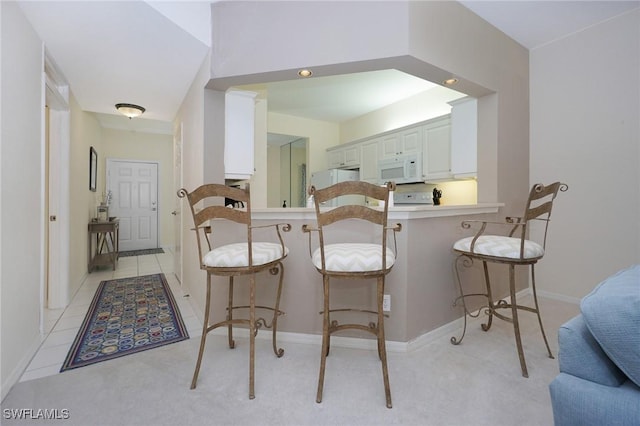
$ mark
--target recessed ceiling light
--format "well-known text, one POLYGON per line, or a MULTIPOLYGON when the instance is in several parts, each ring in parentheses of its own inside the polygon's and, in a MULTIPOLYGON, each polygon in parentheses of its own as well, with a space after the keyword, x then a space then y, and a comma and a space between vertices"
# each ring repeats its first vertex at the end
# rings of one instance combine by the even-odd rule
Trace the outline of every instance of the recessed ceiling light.
POLYGON ((446 85, 453 85, 457 83, 458 81, 459 80, 455 78, 451 78, 444 81, 445 86, 446 85))
POLYGON ((297 72, 299 76, 304 78, 311 77, 313 73, 312 72, 311 70, 307 69, 303 69, 297 72))
POLYGON ((141 115, 145 112, 145 108, 134 104, 124 103, 119 103, 115 105, 115 106, 118 111, 131 119, 132 118, 137 117, 141 115))

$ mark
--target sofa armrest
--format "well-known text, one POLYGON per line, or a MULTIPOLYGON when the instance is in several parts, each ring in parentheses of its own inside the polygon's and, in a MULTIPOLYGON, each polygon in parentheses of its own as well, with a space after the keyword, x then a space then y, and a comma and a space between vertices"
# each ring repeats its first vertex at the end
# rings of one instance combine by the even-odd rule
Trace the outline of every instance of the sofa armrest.
POLYGON ((561 326, 558 332, 559 350, 559 362, 560 372, 569 374, 589 381, 608 386, 619 386, 628 379, 621 370, 611 361, 590 332, 582 315, 578 315, 561 326))
POLYGON ((549 387, 551 399, 555 426, 636 426, 640 424, 640 388, 630 380, 626 380, 620 387, 605 386, 570 375, 561 373, 552 382, 549 387))

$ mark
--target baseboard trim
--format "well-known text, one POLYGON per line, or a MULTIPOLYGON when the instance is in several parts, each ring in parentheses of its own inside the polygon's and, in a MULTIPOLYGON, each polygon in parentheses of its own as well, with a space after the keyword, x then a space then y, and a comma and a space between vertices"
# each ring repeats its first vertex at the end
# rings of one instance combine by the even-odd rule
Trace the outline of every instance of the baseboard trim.
POLYGON ((551 292, 543 291, 538 290, 537 292, 538 296, 554 300, 560 301, 577 305, 579 305, 581 301, 581 298, 573 297, 555 293, 551 292))
POLYGON ((20 379, 37 353, 46 336, 38 335, 32 342, 24 355, 12 371, 3 382, 1 385, 2 390, 1 395, 1 400, 3 400, 8 394, 11 389, 20 379))
MULTIPOLYGON (((463 316, 406 342, 394 341, 386 340, 386 348, 388 352, 406 353, 415 351, 431 343, 439 340, 445 337, 448 339, 460 332, 463 327, 464 322, 463 316)), ((331 341, 332 347, 369 350, 377 350, 377 344, 375 339, 371 338, 348 337, 340 336, 332 336, 331 341)), ((309 334, 278 331, 277 338, 278 342, 286 343, 307 344, 320 346, 322 342, 322 336, 319 334, 309 334)), ((234 334, 240 337, 248 339, 249 335, 248 329, 234 327, 234 334)), ((516 293, 516 297, 519 298, 532 294, 531 288, 526 288, 516 293)), ((221 336, 227 336, 226 328, 221 328, 211 331, 211 334, 221 336)), ((272 338, 270 332, 259 333, 256 338, 262 340, 269 340, 272 338)), ((555 298, 544 294, 544 295, 538 292, 539 297, 555 298)), ((507 297, 505 299, 508 303, 511 299, 507 297)), ((562 299, 556 297, 557 301, 562 299)), ((570 300, 563 300, 571 302, 570 300)))

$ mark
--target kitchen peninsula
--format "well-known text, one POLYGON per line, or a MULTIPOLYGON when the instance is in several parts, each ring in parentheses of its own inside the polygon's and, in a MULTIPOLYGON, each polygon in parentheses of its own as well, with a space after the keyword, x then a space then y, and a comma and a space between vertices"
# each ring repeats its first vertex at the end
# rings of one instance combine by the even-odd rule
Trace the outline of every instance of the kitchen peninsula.
MULTIPOLYGON (((452 265, 455 257, 452 248, 453 243, 464 235, 470 235, 471 231, 462 229, 459 224, 465 219, 496 220, 501 203, 486 204, 433 206, 429 205, 390 207, 389 212, 389 224, 401 223, 403 229, 397 236, 397 261, 387 279, 386 294, 391 295, 391 310, 385 324, 387 340, 392 350, 406 350, 410 342, 461 317, 461 309, 452 307, 452 302, 458 294, 458 287, 454 280, 452 265)), ((292 224, 292 230, 282 236, 290 252, 284 262, 285 272, 285 282, 282 299, 282 307, 286 314, 279 322, 279 330, 285 332, 321 335, 321 317, 318 313, 322 304, 322 281, 310 262, 308 235, 301 232, 302 224, 315 224, 315 211, 310 208, 269 208, 265 209, 251 209, 255 226, 270 223, 284 222, 292 224)), ((351 303, 362 299, 362 292, 370 291, 371 307, 375 299, 375 291, 370 290, 371 286, 354 283, 350 286, 332 286, 332 303, 338 308, 342 299, 351 303), (352 291, 357 291, 359 297, 353 297, 352 291)), ((336 238, 353 239, 352 235, 371 235, 370 225, 361 221, 355 221, 346 229, 336 230, 336 238)), ((313 234, 312 249, 317 247, 317 235, 313 234)), ((393 247, 392 238, 388 244, 393 247)))

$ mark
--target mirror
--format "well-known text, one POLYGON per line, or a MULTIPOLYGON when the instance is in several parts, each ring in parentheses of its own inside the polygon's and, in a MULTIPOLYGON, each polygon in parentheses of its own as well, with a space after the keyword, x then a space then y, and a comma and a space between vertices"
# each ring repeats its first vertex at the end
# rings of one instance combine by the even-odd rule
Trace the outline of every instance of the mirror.
POLYGON ((267 207, 271 208, 280 207, 305 207, 306 203, 307 161, 307 138, 297 136, 269 133, 267 140, 267 154, 268 160, 267 183, 268 192, 267 197, 267 207))

